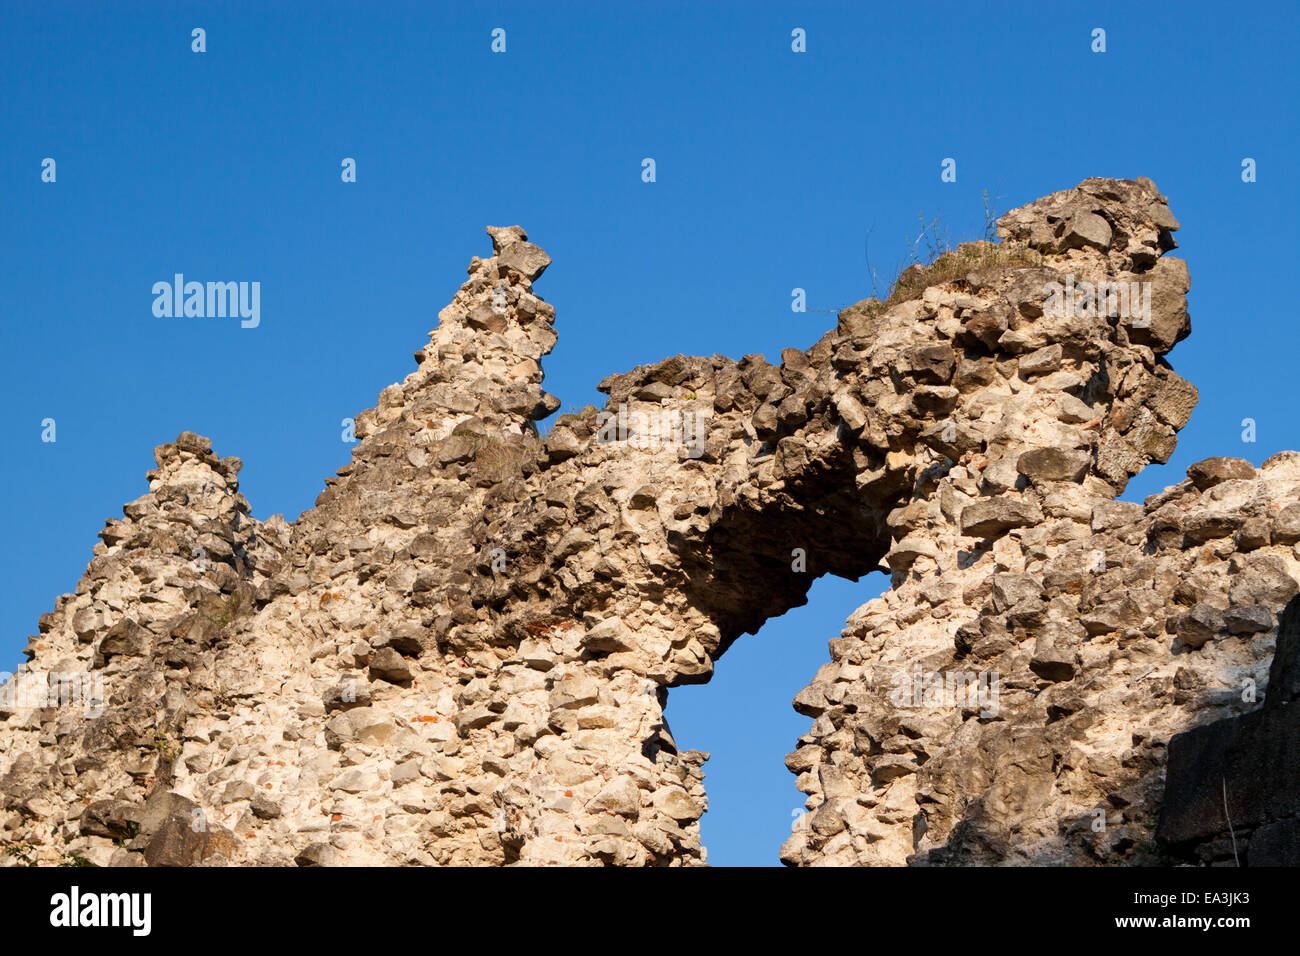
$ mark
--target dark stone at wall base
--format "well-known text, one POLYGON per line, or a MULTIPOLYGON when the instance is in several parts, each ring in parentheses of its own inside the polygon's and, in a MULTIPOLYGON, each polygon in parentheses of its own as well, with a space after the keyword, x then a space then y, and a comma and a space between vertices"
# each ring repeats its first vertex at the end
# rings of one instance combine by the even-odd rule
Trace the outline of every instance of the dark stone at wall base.
POLYGON ((1190 859, 1223 856, 1217 850, 1211 853, 1206 845, 1228 841, 1242 865, 1300 865, 1300 701, 1297 697, 1300 668, 1300 598, 1292 598, 1280 617, 1276 649, 1263 706, 1254 712, 1204 725, 1170 738, 1165 793, 1156 839, 1173 856, 1190 859))
POLYGON ((1300 819, 1293 818, 1261 827, 1251 836, 1249 850, 1249 866, 1294 866, 1300 858, 1300 819))
MULTIPOLYGON (((1171 738, 1164 804, 1156 835, 1159 842, 1180 856, 1201 842, 1230 837, 1234 829, 1240 842, 1243 830, 1251 830, 1300 815, 1300 705, 1264 709, 1200 727, 1171 738)), ((1294 856, 1286 865, 1300 864, 1300 856, 1294 856)))

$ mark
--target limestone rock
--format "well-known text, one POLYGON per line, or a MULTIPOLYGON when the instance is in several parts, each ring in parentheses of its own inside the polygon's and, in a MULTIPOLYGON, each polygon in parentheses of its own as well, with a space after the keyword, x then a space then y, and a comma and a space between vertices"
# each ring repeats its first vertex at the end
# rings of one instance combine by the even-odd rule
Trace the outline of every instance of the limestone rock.
POLYGON ((1164 357, 1189 330, 1186 265, 1168 256, 1178 224, 1151 180, 1091 179, 1002 216, 999 243, 964 249, 999 264, 953 278, 915 266, 909 299, 851 306, 811 348, 782 350, 781 361, 679 355, 602 380, 607 405, 562 416, 544 441, 535 424, 559 405, 542 387, 542 360, 556 344, 555 310, 532 289, 551 261, 519 226, 489 227, 493 256, 474 259, 409 375, 356 415, 352 457, 296 522, 254 519, 236 481, 242 465, 190 431, 157 448, 146 492, 104 527, 81 582, 38 622, 27 665, 0 697, 0 845, 42 834, 42 863, 89 842, 121 840, 101 857, 114 865, 701 865, 705 753, 680 748, 663 717, 669 687, 707 681, 728 646, 804 600, 811 581, 824 572, 857 579, 886 562, 893 588, 857 611, 793 706, 812 722, 787 761, 811 811, 779 853, 789 865, 1144 863, 1186 858, 1220 837, 1211 804, 1178 763, 1180 749, 1242 781, 1252 860, 1290 859, 1296 790, 1243 783, 1250 766, 1221 755, 1235 740, 1288 764, 1286 708, 1186 749, 1169 738, 1241 715, 1249 681, 1271 702, 1297 685, 1292 630, 1277 617, 1300 588, 1300 455, 1283 452, 1256 468, 1238 459, 1211 459, 1144 505, 1114 500, 1149 461, 1167 461, 1198 397, 1164 357), (1151 283, 1151 319, 1049 310, 1049 287, 1067 277, 1096 286, 1151 283), (1176 801, 1157 848, 1147 838, 1161 811, 1167 757, 1176 801), (1086 824, 1101 807, 1114 822, 1103 837, 1086 824), (1267 666, 1276 643, 1291 664, 1267 666))

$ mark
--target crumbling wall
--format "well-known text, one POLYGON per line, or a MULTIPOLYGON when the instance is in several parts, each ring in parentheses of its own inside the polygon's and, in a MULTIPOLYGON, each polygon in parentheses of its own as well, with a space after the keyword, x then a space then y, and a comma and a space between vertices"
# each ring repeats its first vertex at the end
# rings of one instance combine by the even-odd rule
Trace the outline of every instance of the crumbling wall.
POLYGON ((969 244, 928 269, 911 270, 896 301, 858 303, 810 350, 784 349, 780 361, 679 356, 602 381, 607 407, 561 417, 543 442, 534 424, 559 406, 542 388, 541 358, 555 345, 554 311, 532 288, 551 261, 518 227, 489 228, 494 256, 475 260, 408 377, 357 417, 353 457, 296 523, 253 521, 233 479, 239 467, 190 433, 159 449, 149 492, 107 529, 76 595, 62 597, 27 649, 33 673, 75 671, 103 678, 102 714, 60 707, 0 709, 0 839, 43 863, 73 855, 108 864, 699 864, 704 754, 679 749, 662 715, 668 687, 705 680, 732 641, 803 601, 815 576, 892 570, 894 589, 857 612, 795 707, 815 720, 788 761, 812 810, 781 852, 789 864, 1137 860, 1147 850, 1138 833, 1158 807, 1165 741, 1191 724, 1236 712, 1234 680, 1265 680, 1279 609, 1295 593, 1291 523, 1300 460, 1280 455, 1261 469, 1223 459, 1143 506, 1112 501, 1146 462, 1167 460, 1197 395, 1161 358, 1188 332, 1186 266, 1167 255, 1177 224, 1152 182, 1093 179, 1003 216, 999 243, 969 244), (998 675, 996 707, 890 693, 917 669, 998 675), (1090 310, 1080 303, 1088 282, 1126 292, 1090 310))

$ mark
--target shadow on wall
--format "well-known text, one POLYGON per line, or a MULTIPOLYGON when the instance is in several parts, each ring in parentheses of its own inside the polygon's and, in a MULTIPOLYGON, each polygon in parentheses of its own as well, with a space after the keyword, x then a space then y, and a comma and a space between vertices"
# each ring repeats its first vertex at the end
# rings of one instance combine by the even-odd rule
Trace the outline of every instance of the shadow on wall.
POLYGON ((1292 598, 1280 618, 1276 648, 1263 705, 1255 711, 1195 728, 1171 738, 1165 796, 1156 838, 1171 856, 1181 861, 1221 865, 1300 866, 1300 702, 1300 599, 1292 598))

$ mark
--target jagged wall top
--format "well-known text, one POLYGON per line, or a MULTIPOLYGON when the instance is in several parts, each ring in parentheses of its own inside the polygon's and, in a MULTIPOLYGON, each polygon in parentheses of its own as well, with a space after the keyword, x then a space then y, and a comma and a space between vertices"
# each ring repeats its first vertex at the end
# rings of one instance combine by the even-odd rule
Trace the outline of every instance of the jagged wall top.
MULTIPOLYGON (((542 390, 541 358, 555 345, 554 312, 531 288, 551 260, 519 227, 489 227, 494 256, 475 260, 409 375, 358 417, 352 459, 294 526, 252 522, 231 484, 237 468, 190 435, 161 452, 149 502, 126 506, 167 523, 117 530, 78 591, 43 628, 34 655, 107 674, 113 742, 101 767, 71 778, 65 771, 105 730, 99 723, 50 739, 42 715, 11 718, 10 833, 32 822, 106 860, 116 851, 103 835, 139 809, 142 777, 154 798, 190 801, 241 839, 198 844, 174 828, 140 837, 156 856, 267 862, 553 862, 686 863, 701 860, 702 754, 678 748, 663 717, 667 686, 704 680, 732 640, 803 600, 813 578, 826 572, 857 578, 884 562, 908 607, 902 625, 931 613, 916 600, 918 589, 938 602, 915 646, 955 648, 971 613, 945 583, 959 559, 999 566, 1020 546, 1087 519, 1148 461, 1167 459, 1196 394, 1160 357, 1186 330, 1186 267, 1164 255, 1176 224, 1149 181, 1092 180, 1002 217, 1005 243, 964 246, 956 260, 914 270, 894 301, 858 303, 810 350, 784 349, 780 359, 677 356, 606 379, 607 415, 635 425, 607 442, 597 408, 561 417, 543 443, 534 425, 559 405, 542 390), (1104 311, 1047 309, 1050 284, 1133 282, 1152 287, 1150 325, 1104 311), (654 414, 705 423, 697 442, 640 442, 636 424, 654 414), (180 753, 165 761, 146 744, 162 716, 180 737, 180 753), (110 804, 88 819, 51 797, 72 789, 110 804), (213 570, 192 566, 195 532, 221 539, 213 570), (203 597, 243 603, 233 612, 192 604, 203 597)), ((838 705, 822 709, 803 753, 841 761, 847 739, 838 705)))

